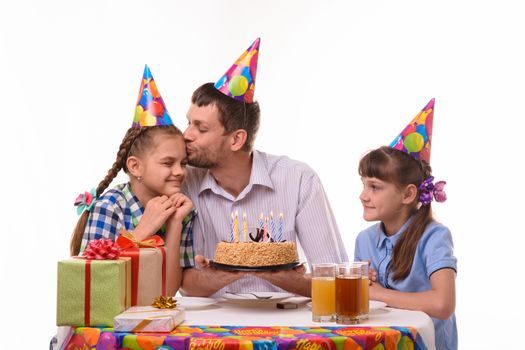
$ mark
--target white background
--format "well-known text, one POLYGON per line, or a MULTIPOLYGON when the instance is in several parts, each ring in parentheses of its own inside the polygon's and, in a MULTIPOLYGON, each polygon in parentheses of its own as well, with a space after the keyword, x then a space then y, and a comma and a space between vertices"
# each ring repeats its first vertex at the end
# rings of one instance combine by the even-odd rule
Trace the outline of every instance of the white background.
POLYGON ((78 193, 96 186, 113 163, 122 137, 131 123, 144 65, 148 63, 174 122, 183 129, 191 92, 202 83, 217 80, 257 36, 262 37, 255 95, 262 108, 262 126, 255 147, 274 154, 285 154, 308 163, 320 174, 351 257, 356 234, 366 226, 358 199, 361 183, 356 171, 358 160, 368 150, 390 142, 432 97, 436 98, 432 158, 435 178, 447 180, 448 202, 434 205, 436 218, 452 229, 458 261, 456 310, 461 349, 492 349, 487 337, 497 337, 499 348, 517 345, 523 331, 523 293, 516 285, 521 278, 524 235, 522 224, 524 191, 520 169, 525 71, 525 55, 523 51, 524 12, 519 1, 223 1, 0 1, 0 46, 0 116, 1 120, 0 221, 1 229, 0 281, 2 348, 45 348, 55 329, 56 261, 68 257, 68 241, 77 218, 72 202, 78 193))

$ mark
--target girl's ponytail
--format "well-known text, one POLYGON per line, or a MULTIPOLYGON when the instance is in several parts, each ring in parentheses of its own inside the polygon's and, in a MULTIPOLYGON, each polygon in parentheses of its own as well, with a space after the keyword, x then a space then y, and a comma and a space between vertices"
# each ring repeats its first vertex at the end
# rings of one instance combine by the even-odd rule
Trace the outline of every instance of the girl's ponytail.
POLYGON ((393 252, 392 260, 390 268, 390 272, 393 273, 392 279, 396 281, 405 279, 409 274, 411 270, 417 246, 421 237, 423 234, 427 225, 431 222, 432 218, 431 204, 422 206, 412 215, 412 219, 405 232, 402 233, 395 246, 393 252))
MULTIPOLYGON (((127 172, 126 161, 134 141, 146 128, 129 128, 119 148, 116 159, 113 165, 109 170, 106 176, 99 184, 96 189, 96 197, 99 198, 117 175, 120 170, 123 169, 127 172)), ((70 243, 70 252, 71 256, 75 256, 79 254, 82 240, 89 215, 89 213, 86 209, 81 215, 73 232, 70 243)))
MULTIPOLYGON (((417 199, 418 197, 418 203, 414 210, 415 211, 412 215, 412 219, 405 232, 403 232, 394 248, 390 270, 393 274, 392 278, 396 281, 405 279, 409 274, 411 270, 417 246, 428 224, 433 220, 431 204, 422 205, 419 199, 421 194, 418 189, 417 199)), ((425 162, 421 161, 417 161, 420 175, 418 181, 415 181, 419 187, 423 180, 431 176, 431 167, 425 162)), ((412 173, 419 173, 413 169, 412 173)), ((413 159, 409 159, 413 162, 413 159)))

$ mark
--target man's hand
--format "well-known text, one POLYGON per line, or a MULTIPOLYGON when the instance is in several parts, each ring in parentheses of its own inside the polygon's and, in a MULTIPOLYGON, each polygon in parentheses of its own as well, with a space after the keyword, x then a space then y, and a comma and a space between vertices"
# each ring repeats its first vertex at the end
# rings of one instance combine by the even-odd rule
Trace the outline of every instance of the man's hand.
POLYGON ((222 288, 242 278, 247 273, 236 271, 231 271, 219 270, 211 267, 209 260, 200 255, 195 255, 195 262, 201 269, 189 268, 184 270, 182 289, 184 293, 190 296, 200 296, 207 297, 213 294, 222 288))
POLYGON ((265 280, 287 291, 297 294, 310 297, 311 293, 311 276, 305 274, 306 270, 305 266, 301 264, 300 266, 290 270, 283 270, 267 272, 257 272, 251 273, 255 276, 265 280))

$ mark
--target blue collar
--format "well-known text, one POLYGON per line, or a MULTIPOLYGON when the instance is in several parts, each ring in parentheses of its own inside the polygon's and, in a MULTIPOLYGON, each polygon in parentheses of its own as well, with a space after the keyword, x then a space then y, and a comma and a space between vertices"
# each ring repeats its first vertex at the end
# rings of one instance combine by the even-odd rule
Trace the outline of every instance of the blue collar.
POLYGON ((396 233, 390 236, 387 236, 383 228, 384 227, 382 222, 378 224, 378 231, 377 229, 378 239, 377 248, 379 248, 383 246, 387 240, 391 242, 393 247, 396 243, 399 238, 406 230, 408 226, 412 220, 411 216, 401 227, 396 233))

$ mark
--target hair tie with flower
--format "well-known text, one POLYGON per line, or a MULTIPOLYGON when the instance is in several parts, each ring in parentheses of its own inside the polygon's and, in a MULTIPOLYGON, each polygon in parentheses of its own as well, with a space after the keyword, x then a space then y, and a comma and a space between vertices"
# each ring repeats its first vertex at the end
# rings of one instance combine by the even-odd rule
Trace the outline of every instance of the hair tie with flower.
POLYGON ((445 181, 439 181, 434 184, 433 182, 434 178, 432 175, 422 182, 418 188, 420 192, 420 205, 429 205, 434 199, 438 202, 445 202, 447 198, 446 194, 444 190, 444 187, 446 183, 445 181))
POLYGON ((73 205, 77 207, 77 214, 80 215, 82 214, 84 210, 85 210, 89 212, 93 206, 97 198, 96 196, 96 192, 95 188, 92 188, 90 192, 85 192, 78 195, 73 205))

